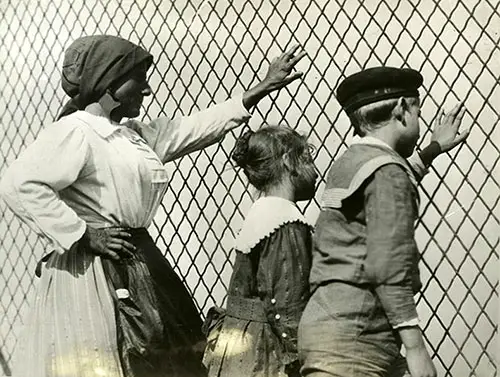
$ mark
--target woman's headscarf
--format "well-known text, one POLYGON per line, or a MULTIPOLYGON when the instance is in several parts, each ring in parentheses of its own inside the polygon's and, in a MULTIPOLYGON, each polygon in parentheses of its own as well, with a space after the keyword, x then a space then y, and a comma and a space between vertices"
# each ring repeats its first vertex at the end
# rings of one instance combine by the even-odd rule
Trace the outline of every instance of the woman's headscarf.
POLYGON ((116 81, 140 64, 146 64, 148 69, 153 61, 153 56, 142 48, 123 38, 107 35, 99 35, 95 36, 87 36, 76 39, 65 52, 62 73, 62 88, 71 99, 64 106, 57 119, 83 109, 88 105, 99 100, 116 81))

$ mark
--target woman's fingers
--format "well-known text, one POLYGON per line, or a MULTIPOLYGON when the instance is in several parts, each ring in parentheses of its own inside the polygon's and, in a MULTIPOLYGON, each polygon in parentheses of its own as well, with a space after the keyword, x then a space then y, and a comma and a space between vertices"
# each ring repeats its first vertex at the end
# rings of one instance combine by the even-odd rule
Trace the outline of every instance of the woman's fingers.
POLYGON ((299 78, 303 75, 303 72, 295 72, 286 78, 283 83, 283 86, 287 85, 293 81, 299 78))
POLYGON ((136 248, 134 245, 129 242, 119 238, 111 238, 108 243, 107 248, 117 252, 124 255, 128 257, 132 257, 134 252, 136 248))
POLYGON ((119 260, 121 259, 119 255, 113 249, 112 251, 109 247, 104 250, 103 250, 101 255, 102 255, 108 258, 115 260, 119 260))
POLYGON ((287 51, 283 54, 283 56, 289 59, 293 57, 294 53, 297 51, 300 46, 299 44, 295 44, 287 51))
POLYGON ((131 236, 131 234, 127 232, 122 228, 109 228, 111 229, 106 229, 106 231, 108 235, 113 237, 130 238, 131 236))
POLYGON ((131 252, 135 251, 136 249, 136 247, 131 243, 125 240, 119 238, 115 238, 115 239, 122 247, 131 252))
POLYGON ((102 234, 101 246, 97 248, 97 253, 114 260, 118 260, 121 259, 120 256, 125 257, 132 257, 136 249, 134 245, 128 241, 132 235, 123 228, 105 228, 98 231, 102 234))
POLYGON ((295 56, 294 56, 290 59, 289 63, 292 67, 296 65, 301 59, 307 55, 308 54, 304 51, 301 51, 300 53, 295 56))

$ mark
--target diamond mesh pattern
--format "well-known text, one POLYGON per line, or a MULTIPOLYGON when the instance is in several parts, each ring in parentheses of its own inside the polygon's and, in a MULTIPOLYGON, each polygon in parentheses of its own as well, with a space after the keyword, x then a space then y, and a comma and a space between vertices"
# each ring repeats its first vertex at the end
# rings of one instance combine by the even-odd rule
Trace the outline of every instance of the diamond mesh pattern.
MULTIPOLYGON (((299 65, 305 73, 304 80, 261 102, 248 126, 255 129, 264 122, 289 124, 308 135, 317 148, 316 162, 322 177, 350 140, 349 124, 332 94, 342 78, 360 69, 376 65, 410 66, 424 73, 422 120, 425 144, 430 136, 428 129, 441 103, 448 109, 458 100, 464 100, 469 110, 463 123, 474 128, 467 144, 438 159, 422 185, 422 217, 417 229, 417 240, 424 257, 420 267, 425 289, 418 300, 422 324, 440 376, 496 376, 498 305, 499 184, 500 135, 498 126, 500 97, 499 0, 385 0, 381 1, 343 0, 282 1, 274 0, 135 0, 40 0, 5 0, 0 3, 0 88, 0 113, 3 130, 0 140, 1 171, 34 139, 41 127, 54 119, 65 97, 58 80, 64 47, 81 35, 99 33, 117 34, 144 45, 157 59, 149 77, 156 96, 148 98, 144 113, 151 118, 161 115, 173 116, 194 111, 243 91, 263 76, 269 60, 294 43, 300 43, 309 54, 299 65)), ((231 242, 252 200, 252 191, 227 158, 241 130, 234 131, 219 144, 170 164, 172 182, 150 231, 191 290, 202 313, 215 303, 222 305, 232 266, 231 242)), ((2 201, 0 229, 0 373, 9 376, 13 351, 34 292, 33 270, 46 245, 14 217, 2 201)), ((302 206, 307 216, 313 221, 319 212, 317 199, 302 206)), ((321 180, 316 198, 320 197, 325 183, 321 180)))

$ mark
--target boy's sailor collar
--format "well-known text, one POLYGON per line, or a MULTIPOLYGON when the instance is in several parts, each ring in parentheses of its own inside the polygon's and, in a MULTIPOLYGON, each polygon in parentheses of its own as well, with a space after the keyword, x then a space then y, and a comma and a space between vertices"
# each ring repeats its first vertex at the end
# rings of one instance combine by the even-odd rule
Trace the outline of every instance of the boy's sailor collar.
POLYGON ((419 186, 411 167, 405 159, 395 152, 393 148, 383 141, 375 137, 365 136, 352 141, 351 145, 364 145, 381 147, 393 152, 378 156, 367 161, 357 170, 348 184, 348 187, 339 187, 333 186, 325 188, 321 202, 321 208, 342 208, 342 201, 354 194, 369 177, 379 168, 385 165, 395 163, 399 165, 404 169, 415 188, 419 186))
POLYGON ((374 145, 384 147, 394 151, 394 149, 389 145, 383 141, 379 139, 372 136, 366 136, 358 138, 357 138, 352 141, 351 145, 359 144, 368 145, 374 145))
POLYGON ((235 240, 235 248, 242 253, 250 253, 251 249, 257 245, 262 240, 269 236, 282 226, 288 223, 299 222, 314 227, 311 223, 307 221, 294 202, 288 200, 280 197, 270 196, 266 196, 256 200, 251 207, 245 219, 242 227, 235 240))

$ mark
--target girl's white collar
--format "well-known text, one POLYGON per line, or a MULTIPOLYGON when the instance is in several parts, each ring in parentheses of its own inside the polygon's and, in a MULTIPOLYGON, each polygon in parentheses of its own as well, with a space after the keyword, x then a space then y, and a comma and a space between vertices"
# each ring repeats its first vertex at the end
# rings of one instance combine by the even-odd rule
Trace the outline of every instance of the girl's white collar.
POLYGON ((242 228, 238 234, 235 241, 235 248, 242 253, 248 253, 262 240, 269 236, 285 224, 298 221, 313 227, 311 223, 307 221, 294 202, 285 199, 280 197, 266 196, 256 200, 251 207, 244 221, 242 228))

